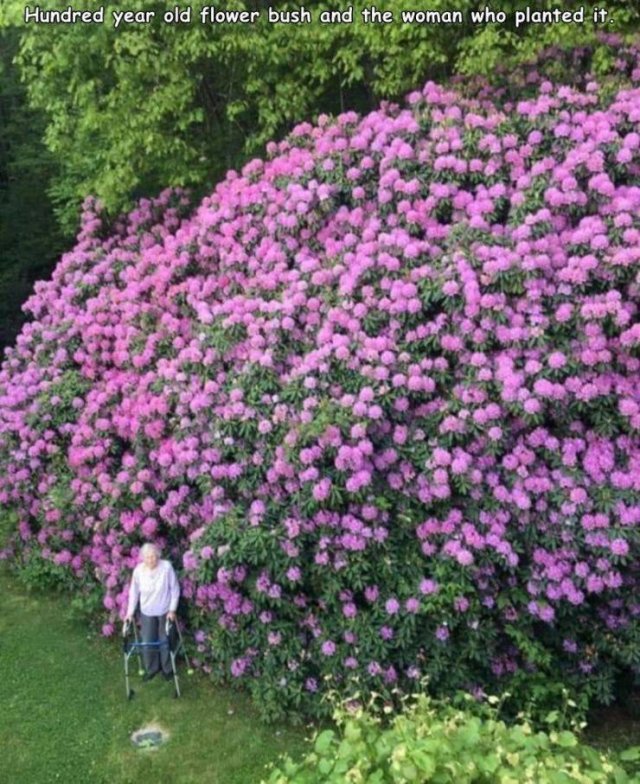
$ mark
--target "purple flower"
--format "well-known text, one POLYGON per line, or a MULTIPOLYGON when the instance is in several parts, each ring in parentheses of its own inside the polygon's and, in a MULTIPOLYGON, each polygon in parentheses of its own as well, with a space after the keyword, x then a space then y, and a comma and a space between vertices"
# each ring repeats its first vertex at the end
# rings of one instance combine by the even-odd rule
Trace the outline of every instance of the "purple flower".
POLYGON ((268 632, 268 641, 269 645, 274 646, 279 645, 282 639, 282 636, 280 632, 268 632))
POLYGON ((469 600, 465 597, 456 597, 454 601, 454 606, 457 611, 462 613, 466 611, 469 607, 469 600))
POLYGON ((234 678, 239 678, 246 672, 249 661, 244 657, 234 660, 231 664, 231 672, 234 678))
POLYGON ((405 607, 408 613, 418 613, 420 606, 419 600, 413 597, 411 597, 405 601, 405 607))
POLYGON ((328 656, 332 656, 336 651, 336 647, 334 642, 327 640, 322 644, 321 649, 323 655, 328 656))
POLYGON ((610 547, 612 553, 617 556, 624 556, 628 554, 629 550, 629 546, 626 540, 619 538, 612 540, 610 547))
POLYGON ((555 616, 555 612, 551 606, 545 605, 539 609, 538 615, 541 620, 546 622, 550 622, 554 620, 555 616))
POLYGON ((440 625, 436 630, 435 635, 437 639, 441 641, 445 641, 449 638, 450 634, 449 629, 444 625, 440 625))
POLYGON ((355 604, 351 603, 346 603, 348 604, 343 605, 343 615, 348 618, 353 618, 357 615, 357 610, 355 604))
POLYGON ((394 598, 391 598, 385 602, 385 608, 389 615, 393 615, 397 613, 400 607, 398 600, 394 598))
POLYGON ((437 582, 431 579, 423 579, 420 584, 420 592, 425 595, 433 594, 438 592, 439 588, 437 582))
POLYGON ((379 590, 377 586, 367 586, 364 592, 366 600, 372 603, 376 601, 379 594, 379 590))

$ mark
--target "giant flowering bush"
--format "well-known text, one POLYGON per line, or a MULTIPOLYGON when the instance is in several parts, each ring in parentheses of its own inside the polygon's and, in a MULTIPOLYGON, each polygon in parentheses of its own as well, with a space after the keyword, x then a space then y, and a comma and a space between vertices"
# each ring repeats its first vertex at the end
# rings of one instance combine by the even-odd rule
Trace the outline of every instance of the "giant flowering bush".
POLYGON ((386 105, 362 119, 351 112, 305 124, 226 180, 189 215, 186 195, 166 192, 110 225, 88 200, 78 243, 25 305, 32 318, 7 354, 0 377, 0 501, 17 522, 10 554, 23 570, 74 588, 78 596, 100 596, 106 635, 124 612, 129 575, 143 540, 158 540, 179 565, 201 666, 214 677, 247 683, 265 711, 316 708, 328 674, 334 688, 385 691, 426 675, 442 691, 555 675, 606 701, 619 674, 637 674, 640 664, 640 275, 640 64, 636 50, 619 48, 608 89, 586 80, 559 87, 531 69, 500 91, 468 83, 453 91, 429 83, 402 107, 386 105))

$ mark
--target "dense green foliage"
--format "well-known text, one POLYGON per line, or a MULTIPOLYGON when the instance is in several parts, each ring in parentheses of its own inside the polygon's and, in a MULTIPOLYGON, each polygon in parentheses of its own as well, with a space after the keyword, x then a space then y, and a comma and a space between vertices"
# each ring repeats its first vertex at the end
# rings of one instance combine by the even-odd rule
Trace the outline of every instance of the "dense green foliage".
POLYGON ((31 291, 34 281, 47 278, 62 249, 62 239, 46 190, 49 181, 56 169, 53 156, 46 148, 43 142, 45 123, 42 114, 27 107, 25 87, 20 83, 16 67, 12 63, 18 48, 18 35, 16 30, 0 31, 0 348, 12 343, 24 320, 19 307, 31 291))
MULTIPOLYGON (((550 25, 472 25, 467 12, 483 6, 474 0, 460 0, 455 7, 466 14, 464 25, 402 24, 399 10, 423 8, 422 0, 392 0, 383 6, 396 14, 392 24, 363 24, 360 13, 365 4, 355 4, 353 24, 319 24, 320 11, 346 8, 345 2, 332 0, 312 4, 314 23, 299 25, 269 24, 265 8, 294 9, 298 3, 237 0, 224 7, 262 11, 256 24, 200 24, 199 10, 210 3, 200 0, 191 3, 193 15, 191 24, 166 25, 160 15, 168 6, 148 0, 116 0, 108 5, 104 24, 49 25, 23 24, 23 0, 4 0, 0 23, 22 27, 20 64, 33 105, 45 111, 48 123, 45 140, 63 168, 55 183, 54 194, 67 225, 76 225, 79 204, 89 192, 99 196, 110 209, 123 208, 136 196, 154 193, 167 186, 212 186, 230 166, 238 166, 269 139, 319 112, 372 109, 381 99, 395 99, 430 78, 441 80, 454 72, 492 74, 498 63, 522 62, 549 44, 583 45, 594 40, 594 23, 550 25), (156 10, 156 20, 150 24, 125 24, 112 28, 112 10, 156 10)), ((607 32, 634 30, 639 16, 634 1, 613 0, 607 6, 613 21, 605 26, 607 32)), ((523 5, 517 0, 503 0, 498 6, 510 16, 523 5)), ((452 10, 449 0, 433 0, 428 4, 431 11, 452 10)), ((557 6, 553 0, 537 2, 538 10, 557 6)), ((67 0, 48 3, 47 8, 67 8, 67 0)), ((97 2, 82 6, 95 9, 97 2)))
POLYGON ((509 726, 499 718, 498 698, 488 698, 494 705, 455 707, 449 703, 434 701, 421 693, 389 723, 384 720, 390 711, 372 702, 365 710, 359 705, 338 708, 335 713, 338 731, 327 729, 315 733, 312 748, 300 763, 285 758, 268 779, 269 784, 326 784, 348 782, 355 784, 384 784, 388 782, 437 782, 441 784, 470 784, 474 782, 489 784, 560 784, 602 782, 621 784, 638 780, 638 774, 630 771, 640 757, 640 747, 631 748, 621 753, 617 759, 580 743, 574 732, 555 728, 556 716, 549 716, 550 727, 548 732, 535 731, 525 714, 521 715, 517 724, 509 726))
MULTIPOLYGON (((140 196, 153 194, 168 185, 189 185, 201 194, 209 191, 229 167, 239 167, 271 137, 279 135, 295 122, 325 112, 372 109, 381 98, 396 98, 429 78, 441 79, 455 72, 491 74, 499 63, 523 61, 549 43, 584 44, 593 41, 594 25, 525 26, 516 31, 507 26, 363 24, 359 13, 365 4, 355 4, 353 25, 317 24, 322 9, 344 9, 346 5, 332 0, 313 4, 313 25, 272 25, 264 18, 266 7, 295 8, 294 3, 239 0, 226 7, 263 11, 257 25, 201 25, 198 14, 205 0, 192 2, 193 22, 185 25, 123 24, 114 31, 110 15, 113 10, 155 10, 158 21, 167 5, 147 0, 116 0, 108 5, 105 25, 24 25, 22 0, 4 0, 0 9, 0 143, 0 347, 10 344, 24 321, 19 309, 36 280, 47 277, 66 240, 58 228, 61 223, 68 238, 77 226, 80 204, 88 192, 98 195, 111 211, 118 211, 140 196), (53 216, 52 203, 57 206, 58 223, 53 216)), ((633 30, 638 25, 638 11, 630 0, 614 0, 607 6, 613 19, 606 31, 633 30)), ((398 19, 399 9, 420 8, 421 1, 385 3, 398 19)), ((428 5, 434 11, 451 10, 446 0, 435 0, 428 5)), ((455 6, 465 12, 479 5, 471 0, 463 0, 455 6)), ((510 15, 519 5, 516 0, 499 4, 510 15)), ((68 7, 66 0, 55 0, 46 9, 68 7)), ((547 0, 539 8, 554 6, 547 0)), ((82 7, 99 7, 97 1, 82 7)))

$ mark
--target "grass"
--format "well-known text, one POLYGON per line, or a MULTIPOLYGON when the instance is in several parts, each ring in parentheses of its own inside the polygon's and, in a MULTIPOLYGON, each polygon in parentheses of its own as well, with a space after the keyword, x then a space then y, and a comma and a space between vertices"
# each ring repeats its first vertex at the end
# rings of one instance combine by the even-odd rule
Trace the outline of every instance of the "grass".
MULTIPOLYGON (((266 777, 265 765, 285 751, 296 757, 302 750, 304 730, 284 725, 268 726, 262 723, 247 697, 234 690, 216 688, 199 674, 189 677, 181 670, 181 699, 174 699, 172 684, 158 678, 144 685, 137 673, 132 679, 136 695, 132 701, 126 701, 121 648, 118 640, 105 640, 87 632, 87 627, 69 617, 63 598, 26 592, 4 568, 0 568, 0 746, 2 753, 0 780, 16 784, 49 784, 54 781, 69 784, 136 784, 147 780, 160 784, 250 784, 266 777), (131 732, 155 721, 171 734, 167 744, 156 750, 138 750, 130 743, 131 732)), ((137 661, 132 658, 133 672, 137 672, 137 661)))
MULTIPOLYGON (((162 784, 256 784, 268 775, 264 766, 285 752, 296 758, 305 751, 304 730, 281 724, 269 727, 261 722, 248 697, 234 690, 216 688, 198 673, 190 678, 181 669, 181 699, 174 699, 172 684, 158 678, 145 685, 137 674, 137 659, 131 658, 132 683, 136 693, 133 701, 126 701, 120 640, 109 640, 87 633, 87 626, 71 617, 62 597, 26 591, 0 564, 0 747, 2 751, 0 782, 11 784, 86 784, 136 784, 147 780, 162 784), (129 736, 137 729, 156 722, 171 735, 166 745, 156 750, 134 749, 129 736)), ((638 743, 640 720, 619 708, 594 710, 582 740, 603 749, 618 750, 638 743)))

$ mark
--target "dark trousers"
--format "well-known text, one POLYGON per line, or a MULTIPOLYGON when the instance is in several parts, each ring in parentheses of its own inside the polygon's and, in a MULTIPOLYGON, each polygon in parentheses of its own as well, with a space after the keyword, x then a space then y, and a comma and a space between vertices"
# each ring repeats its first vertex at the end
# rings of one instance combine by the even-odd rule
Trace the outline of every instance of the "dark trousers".
POLYGON ((152 673, 160 670, 160 663, 162 669, 165 674, 172 674, 172 670, 169 651, 168 641, 165 628, 166 624, 166 614, 158 616, 148 616, 141 612, 141 630, 142 642, 146 643, 153 642, 161 642, 167 643, 158 648, 143 648, 143 658, 147 672, 152 673))

